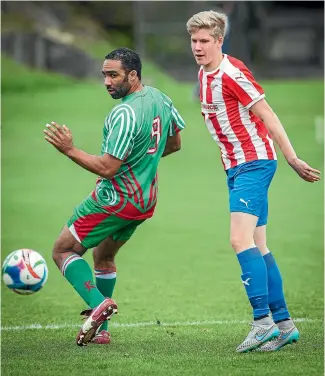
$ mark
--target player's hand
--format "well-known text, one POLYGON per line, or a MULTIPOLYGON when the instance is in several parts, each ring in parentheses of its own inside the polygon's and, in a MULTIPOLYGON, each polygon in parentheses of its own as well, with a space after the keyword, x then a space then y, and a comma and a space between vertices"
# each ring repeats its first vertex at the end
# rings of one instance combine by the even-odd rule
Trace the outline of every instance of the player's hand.
POLYGON ((320 180, 320 176, 319 176, 321 172, 311 167, 305 162, 297 158, 293 161, 289 162, 290 165, 296 172, 301 178, 308 182, 312 182, 312 183, 320 180))
POLYGON ((47 129, 44 130, 45 135, 45 140, 52 144, 57 150, 64 154, 67 154, 73 147, 73 138, 71 132, 68 127, 64 126, 66 125, 61 126, 59 125, 55 122, 51 122, 50 124, 46 124, 47 129))

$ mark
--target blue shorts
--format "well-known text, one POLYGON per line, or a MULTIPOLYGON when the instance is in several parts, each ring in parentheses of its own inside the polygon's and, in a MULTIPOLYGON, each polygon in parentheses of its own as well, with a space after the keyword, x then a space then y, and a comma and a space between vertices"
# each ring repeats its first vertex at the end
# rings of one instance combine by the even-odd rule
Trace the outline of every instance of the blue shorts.
POLYGON ((277 160, 255 160, 255 161, 243 163, 226 171, 227 175, 227 181, 229 192, 229 198, 230 212, 242 212, 254 215, 258 217, 257 226, 262 226, 267 224, 268 214, 268 189, 276 170, 277 164, 277 160))

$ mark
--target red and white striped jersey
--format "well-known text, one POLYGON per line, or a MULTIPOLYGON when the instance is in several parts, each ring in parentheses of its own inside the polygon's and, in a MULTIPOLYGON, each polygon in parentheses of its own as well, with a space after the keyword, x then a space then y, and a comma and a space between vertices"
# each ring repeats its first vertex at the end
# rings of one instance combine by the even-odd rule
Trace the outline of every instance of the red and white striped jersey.
POLYGON ((222 160, 225 170, 236 166, 242 163, 259 159, 265 159, 272 160, 277 159, 275 149, 271 138, 263 121, 250 111, 250 107, 261 99, 265 97, 263 89, 255 80, 252 74, 242 61, 225 54, 220 66, 215 71, 209 72, 205 72, 201 66, 199 73, 201 108, 207 127, 213 138, 218 144, 221 150, 221 154, 222 160))

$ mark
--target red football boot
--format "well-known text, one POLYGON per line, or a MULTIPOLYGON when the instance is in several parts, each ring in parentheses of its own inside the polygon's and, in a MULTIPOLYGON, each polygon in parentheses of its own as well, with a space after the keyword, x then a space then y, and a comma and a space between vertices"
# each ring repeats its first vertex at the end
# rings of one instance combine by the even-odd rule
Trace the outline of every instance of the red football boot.
MULTIPOLYGON (((97 332, 100 327, 106 320, 110 320, 113 315, 117 313, 118 306, 113 299, 107 298, 99 305, 91 310, 86 310, 81 313, 88 317, 82 326, 77 336, 76 341, 78 346, 86 346, 90 342, 103 331, 97 334, 97 332)), ((108 337, 106 335, 106 342, 109 343, 107 340, 108 337)), ((110 334, 109 336, 109 342, 110 340, 110 334)), ((94 343, 98 343, 97 341, 94 343)))
POLYGON ((95 337, 92 339, 91 343, 94 344, 106 345, 110 344, 111 340, 111 335, 108 331, 104 330, 103 330, 96 334, 95 337))

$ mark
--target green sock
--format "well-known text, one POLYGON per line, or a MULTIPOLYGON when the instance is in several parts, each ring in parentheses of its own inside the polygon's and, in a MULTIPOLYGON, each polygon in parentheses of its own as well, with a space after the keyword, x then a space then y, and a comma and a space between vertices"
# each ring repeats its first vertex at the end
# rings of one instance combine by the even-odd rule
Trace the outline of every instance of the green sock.
POLYGON ((95 285, 93 279, 92 271, 89 265, 83 258, 76 254, 72 254, 72 255, 66 258, 63 263, 61 269, 62 272, 65 277, 70 283, 89 307, 93 308, 97 306, 102 303, 105 298, 98 289, 95 285))
MULTIPOLYGON (((116 268, 114 267, 115 268, 101 269, 95 269, 96 283, 98 290, 106 297, 112 298, 113 292, 116 282, 116 268)), ((99 331, 104 330, 108 331, 108 321, 105 321, 102 325, 99 331)))

